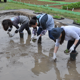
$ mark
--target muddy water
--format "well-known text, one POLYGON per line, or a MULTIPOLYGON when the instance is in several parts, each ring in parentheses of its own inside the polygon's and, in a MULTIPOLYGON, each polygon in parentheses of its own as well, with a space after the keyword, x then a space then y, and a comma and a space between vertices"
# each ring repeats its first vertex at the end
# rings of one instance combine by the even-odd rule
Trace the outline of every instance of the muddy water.
MULTIPOLYGON (((27 32, 24 29, 24 38, 22 39, 20 39, 19 34, 17 34, 13 37, 9 37, 9 36, 3 29, 1 23, 0 24, 0 80, 80 80, 80 54, 78 54, 76 61, 69 61, 69 55, 64 54, 64 52, 63 52, 66 48, 66 46, 67 42, 64 42, 64 44, 60 46, 60 47, 57 53, 57 62, 55 62, 52 60, 54 45, 55 43, 51 40, 48 38, 48 33, 46 33, 46 35, 42 37, 43 39, 42 38, 42 42, 41 46, 39 43, 39 46, 36 42, 34 43, 30 43, 30 37, 32 36, 28 36, 27 32)), ((5 15, 0 17, 0 22, 4 19, 13 17, 15 15, 5 15)), ((15 28, 14 27, 11 33, 13 33, 15 30, 15 28)), ((78 52, 80 52, 79 48, 80 46, 77 48, 78 52)))

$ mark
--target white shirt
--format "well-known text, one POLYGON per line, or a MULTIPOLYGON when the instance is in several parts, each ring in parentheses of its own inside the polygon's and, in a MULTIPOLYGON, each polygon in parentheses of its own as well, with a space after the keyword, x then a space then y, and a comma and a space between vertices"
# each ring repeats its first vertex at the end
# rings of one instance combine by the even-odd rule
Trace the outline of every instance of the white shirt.
MULTIPOLYGON (((79 40, 80 39, 79 35, 80 37, 80 28, 79 27, 71 26, 64 26, 60 27, 63 28, 65 32, 65 40, 68 40, 66 41, 71 40, 75 40, 73 39, 79 40)), ((60 39, 56 39, 56 41, 55 45, 58 46, 59 46, 59 43, 60 39)))

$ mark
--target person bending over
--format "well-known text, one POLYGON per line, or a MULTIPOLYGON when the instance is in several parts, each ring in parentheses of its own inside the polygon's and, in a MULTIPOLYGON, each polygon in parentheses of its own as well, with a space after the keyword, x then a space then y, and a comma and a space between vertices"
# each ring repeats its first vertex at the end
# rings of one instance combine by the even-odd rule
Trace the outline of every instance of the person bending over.
POLYGON ((19 33, 23 32, 24 28, 28 33, 30 36, 31 32, 29 26, 29 18, 27 16, 23 16, 21 15, 19 16, 13 17, 10 19, 5 19, 2 21, 2 25, 4 30, 10 32, 12 30, 13 26, 16 27, 15 33, 18 33, 19 31, 19 33), (18 24, 22 24, 21 25, 19 28, 18 24))
POLYGON ((49 38, 50 38, 55 41, 54 37, 52 36, 50 32, 51 32, 51 31, 54 27, 54 20, 52 16, 48 14, 42 13, 44 14, 40 14, 36 16, 33 16, 29 23, 32 28, 33 26, 33 33, 32 31, 33 34, 31 38, 35 37, 33 36, 37 34, 37 39, 38 43, 41 43, 41 36, 45 35, 45 34, 47 31, 48 29, 49 38), (38 29, 37 31, 37 27, 38 25, 38 29))
POLYGON ((61 28, 53 28, 51 31, 52 36, 53 34, 54 39, 56 39, 56 41, 53 55, 53 59, 55 60, 56 58, 56 54, 58 50, 60 43, 61 45, 64 41, 65 40, 69 41, 68 42, 68 48, 71 54, 72 53, 71 55, 70 53, 70 59, 71 57, 74 61, 76 57, 76 56, 78 53, 76 51, 77 46, 80 44, 80 28, 73 26, 64 26, 66 27, 62 26, 61 28), (77 54, 72 54, 75 53, 77 54))

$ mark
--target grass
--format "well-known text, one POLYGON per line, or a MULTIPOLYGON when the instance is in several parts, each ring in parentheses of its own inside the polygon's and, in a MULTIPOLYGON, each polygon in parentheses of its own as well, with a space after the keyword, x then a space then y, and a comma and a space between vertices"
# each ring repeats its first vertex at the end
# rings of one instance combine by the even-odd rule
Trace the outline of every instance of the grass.
POLYGON ((73 19, 74 20, 78 20, 76 19, 80 20, 80 15, 77 15, 69 13, 64 13, 51 10, 38 7, 37 8, 35 7, 22 4, 15 3, 9 2, 5 3, 0 3, 0 10, 7 10, 20 9, 27 9, 34 10, 36 12, 41 12, 53 15, 57 15, 61 16, 65 18, 73 19))
POLYGON ((61 19, 61 17, 57 15, 56 16, 52 16, 54 17, 52 18, 61 19))
POLYGON ((74 22, 80 24, 80 20, 74 20, 74 22))

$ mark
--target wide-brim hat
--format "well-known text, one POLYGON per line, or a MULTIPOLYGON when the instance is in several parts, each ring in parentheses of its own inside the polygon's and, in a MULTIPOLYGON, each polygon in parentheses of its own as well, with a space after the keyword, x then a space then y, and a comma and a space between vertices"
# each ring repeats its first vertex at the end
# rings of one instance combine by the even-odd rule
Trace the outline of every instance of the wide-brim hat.
POLYGON ((55 38, 53 39, 58 39, 59 38, 61 33, 62 33, 63 29, 64 28, 53 28, 51 31, 51 35, 55 38))

